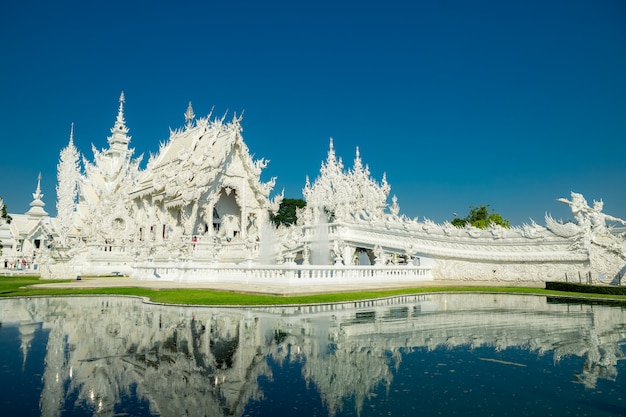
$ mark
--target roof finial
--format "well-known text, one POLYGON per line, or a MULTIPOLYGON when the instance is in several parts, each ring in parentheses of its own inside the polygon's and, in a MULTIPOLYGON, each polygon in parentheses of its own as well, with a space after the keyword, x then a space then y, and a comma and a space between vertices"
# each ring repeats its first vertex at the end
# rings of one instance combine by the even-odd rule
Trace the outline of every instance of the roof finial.
POLYGON ((25 213, 31 217, 39 217, 49 215, 43 208, 46 204, 42 201, 43 195, 41 192, 41 180, 42 176, 40 171, 38 177, 38 181, 36 191, 32 194, 33 200, 29 205, 32 207, 25 213))
POLYGON ((38 181, 36 190, 32 197, 35 199, 41 199, 43 196, 43 194, 41 194, 41 189, 40 185, 42 176, 41 173, 42 172, 39 172, 38 177, 38 181))
POLYGON ((336 158, 334 147, 333 139, 334 138, 330 137, 329 149, 327 159, 330 163, 330 161, 334 161, 336 158))
POLYGON ((125 124, 124 115, 124 108, 125 98, 124 93, 122 90, 119 100, 119 106, 117 118, 117 122, 122 124, 123 125, 125 124))
POLYGON ((362 171, 363 166, 361 157, 360 156, 360 150, 358 146, 357 145, 356 150, 355 157, 353 165, 353 168, 355 172, 359 172, 362 171))
POLYGON ((195 114, 194 114, 191 101, 189 101, 188 107, 184 115, 185 116, 186 126, 188 129, 192 127, 194 118, 195 118, 195 114))
POLYGON ((125 125, 124 114, 124 110, 125 96, 122 90, 119 100, 119 105, 117 117, 114 125, 111 129, 112 136, 108 137, 108 141, 111 147, 111 148, 115 148, 115 151, 118 152, 128 148, 128 144, 130 140, 130 138, 127 134, 129 130, 125 125))

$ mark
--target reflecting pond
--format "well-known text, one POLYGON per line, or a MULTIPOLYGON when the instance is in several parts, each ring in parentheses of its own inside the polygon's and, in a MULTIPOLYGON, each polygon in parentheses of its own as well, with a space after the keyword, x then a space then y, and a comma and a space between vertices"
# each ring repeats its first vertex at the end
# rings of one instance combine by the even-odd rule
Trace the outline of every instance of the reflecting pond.
POLYGON ((479 294, 433 294, 338 304, 285 307, 243 308, 186 307, 149 304, 130 297, 21 298, 0 300, 0 409, 3 415, 40 416, 341 416, 605 416, 626 415, 626 307, 538 296, 479 294))

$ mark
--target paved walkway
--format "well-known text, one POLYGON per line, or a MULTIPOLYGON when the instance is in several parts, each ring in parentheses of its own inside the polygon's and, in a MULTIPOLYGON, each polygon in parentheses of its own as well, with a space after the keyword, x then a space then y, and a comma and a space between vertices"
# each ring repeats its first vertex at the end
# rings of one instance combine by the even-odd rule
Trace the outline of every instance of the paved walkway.
POLYGON ((213 282, 193 283, 183 283, 167 281, 145 281, 133 279, 126 277, 111 277, 103 278, 95 277, 63 283, 38 284, 31 286, 37 288, 78 288, 89 289, 98 288, 131 287, 155 289, 206 289, 235 292, 286 296, 344 292, 409 288, 422 287, 469 286, 529 287, 545 288, 545 282, 511 282, 489 281, 459 281, 445 280, 423 281, 410 283, 404 282, 395 282, 356 284, 318 285, 280 286, 264 284, 252 284, 213 282))

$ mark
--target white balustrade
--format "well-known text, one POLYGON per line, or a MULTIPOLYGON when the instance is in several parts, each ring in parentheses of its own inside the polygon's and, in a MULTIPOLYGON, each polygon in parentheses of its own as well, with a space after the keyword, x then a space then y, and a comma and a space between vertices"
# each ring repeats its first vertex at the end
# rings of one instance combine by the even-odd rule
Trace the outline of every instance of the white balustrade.
POLYGON ((211 265, 189 262, 183 263, 143 262, 134 265, 132 276, 139 279, 148 280, 159 280, 183 282, 237 282, 245 284, 260 283, 295 286, 300 285, 318 285, 343 283, 347 284, 381 282, 397 282, 426 281, 433 280, 430 266, 325 266, 303 265, 256 265, 252 264, 228 265, 223 264, 211 265))

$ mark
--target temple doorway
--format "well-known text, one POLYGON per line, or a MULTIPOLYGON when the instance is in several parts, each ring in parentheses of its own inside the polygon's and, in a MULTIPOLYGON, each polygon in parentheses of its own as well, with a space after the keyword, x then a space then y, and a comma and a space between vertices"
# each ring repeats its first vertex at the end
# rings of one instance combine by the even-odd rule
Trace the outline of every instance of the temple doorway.
POLYGON ((213 213, 213 223, 216 235, 221 238, 224 238, 228 241, 235 239, 241 234, 241 210, 236 200, 237 191, 228 187, 221 190, 219 199, 215 205, 213 213))

